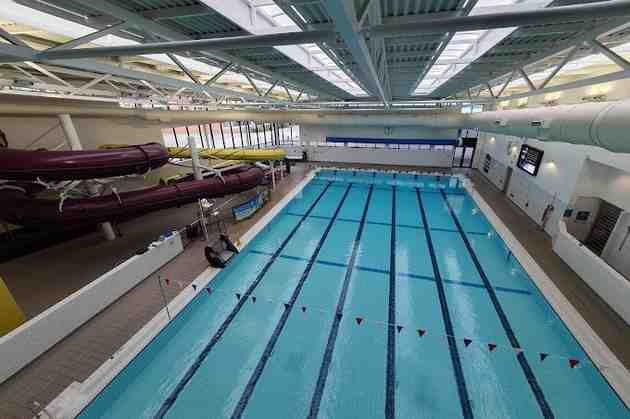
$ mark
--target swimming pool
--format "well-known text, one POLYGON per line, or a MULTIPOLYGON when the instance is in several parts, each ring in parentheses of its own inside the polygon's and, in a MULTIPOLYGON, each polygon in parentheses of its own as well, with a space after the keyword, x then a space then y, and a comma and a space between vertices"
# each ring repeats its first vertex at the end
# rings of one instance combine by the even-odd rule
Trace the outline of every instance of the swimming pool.
POLYGON ((361 171, 320 170, 315 178, 221 271, 137 357, 80 413, 79 418, 466 418, 627 418, 629 412, 527 275, 456 177, 361 171))

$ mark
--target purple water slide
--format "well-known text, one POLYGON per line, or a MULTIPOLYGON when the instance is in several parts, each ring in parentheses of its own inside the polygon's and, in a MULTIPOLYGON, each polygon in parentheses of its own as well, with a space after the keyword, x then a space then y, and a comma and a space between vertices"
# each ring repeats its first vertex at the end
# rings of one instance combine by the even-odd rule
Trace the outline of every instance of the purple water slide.
POLYGON ((11 180, 34 180, 39 179, 49 181, 71 180, 101 178, 144 173, 152 169, 156 169, 167 163, 169 158, 166 148, 156 142, 113 149, 84 150, 80 151, 62 151, 7 149, 0 149, 0 179, 11 180))
POLYGON ((0 218, 15 225, 31 225, 64 224, 69 225, 95 223, 133 217, 157 210, 191 203, 201 198, 213 198, 244 191, 255 187, 263 181, 263 170, 255 166, 245 166, 223 175, 223 179, 216 177, 148 188, 136 191, 124 192, 117 195, 111 194, 98 197, 79 199, 66 199, 60 209, 58 200, 36 198, 18 189, 0 189, 0 218))

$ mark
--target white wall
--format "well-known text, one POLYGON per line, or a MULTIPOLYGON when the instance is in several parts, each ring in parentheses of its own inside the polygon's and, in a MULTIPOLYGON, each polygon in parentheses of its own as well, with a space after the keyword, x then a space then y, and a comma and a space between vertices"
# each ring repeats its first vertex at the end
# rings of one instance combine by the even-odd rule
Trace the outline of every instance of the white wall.
POLYGON ((552 249, 601 297, 628 323, 630 323, 630 281, 589 250, 568 233, 564 227, 564 223, 560 222, 557 236, 552 249))
POLYGON ((307 152, 307 157, 310 161, 333 162, 361 163, 370 164, 386 164, 433 167, 451 167, 453 158, 453 150, 395 150, 364 148, 312 146, 314 147, 305 147, 307 152))
MULTIPOLYGON (((480 170, 483 165, 485 154, 489 153, 499 166, 512 167, 513 173, 507 190, 508 196, 536 222, 540 223, 543 211, 550 202, 555 208, 552 219, 547 223, 546 231, 553 236, 557 233, 558 221, 567 206, 573 207, 578 196, 600 197, 622 208, 630 209, 630 172, 630 154, 612 153, 602 148, 556 142, 547 142, 531 139, 486 133, 480 133, 478 149, 480 170), (544 151, 542 162, 537 176, 531 176, 515 166, 520 148, 523 142, 544 151)), ((501 189, 501 180, 505 175, 505 167, 487 176, 501 189)))
POLYGON ((0 338, 0 383, 21 369, 112 303, 167 262, 183 251, 183 245, 179 234, 176 233, 148 250, 143 254, 134 256, 32 319, 0 338))
POLYGON ((452 167, 453 150, 394 150, 367 148, 335 147, 323 147, 327 137, 364 138, 375 139, 447 139, 452 140, 457 139, 458 134, 457 130, 447 129, 435 129, 420 127, 371 127, 367 126, 357 127, 322 125, 300 125, 300 132, 301 141, 307 152, 308 159, 314 161, 377 164, 384 164, 407 165, 437 167, 452 167))
POLYGON ((602 258, 608 262, 614 269, 630 278, 630 212, 623 212, 620 216, 614 229, 602 253, 602 258))
POLYGON ((423 127, 381 127, 359 126, 355 127, 349 126, 317 125, 307 125, 300 125, 300 136, 303 145, 322 143, 326 142, 326 137, 374 138, 407 139, 457 139, 458 135, 458 130, 450 129, 435 129, 423 127))
MULTIPOLYGON (((148 124, 140 120, 131 119, 127 120, 119 119, 87 118, 73 117, 72 119, 84 149, 94 149, 105 144, 142 144, 150 142, 163 143, 161 127, 155 124, 148 124)), ((39 141, 28 149, 46 148, 51 150, 62 144, 61 150, 68 150, 69 146, 65 146, 65 136, 57 118, 39 117, 0 117, 0 127, 6 134, 11 148, 25 149, 41 136, 39 141)), ((116 186, 121 190, 134 189, 156 184, 161 176, 170 176, 185 170, 168 165, 153 171, 145 178, 141 177, 131 178, 116 182, 116 186)))

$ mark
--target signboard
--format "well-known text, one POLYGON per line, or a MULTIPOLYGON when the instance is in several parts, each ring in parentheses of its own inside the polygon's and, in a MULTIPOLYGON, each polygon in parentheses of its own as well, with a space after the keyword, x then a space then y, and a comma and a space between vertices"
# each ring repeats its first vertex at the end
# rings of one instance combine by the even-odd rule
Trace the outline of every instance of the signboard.
POLYGON ((256 211, 264 205, 264 198, 262 193, 257 193, 256 195, 244 203, 238 206, 232 208, 232 210, 235 220, 239 221, 248 218, 253 215, 256 211))
POLYGON ((521 149, 517 163, 517 166, 524 171, 532 176, 536 176, 543 156, 543 151, 527 145, 523 143, 521 149))

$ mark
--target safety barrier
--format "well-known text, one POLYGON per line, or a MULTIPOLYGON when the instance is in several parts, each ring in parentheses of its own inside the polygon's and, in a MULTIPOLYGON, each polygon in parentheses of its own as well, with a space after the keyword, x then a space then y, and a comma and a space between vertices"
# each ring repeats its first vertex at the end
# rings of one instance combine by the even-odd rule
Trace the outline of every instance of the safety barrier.
MULTIPOLYGON (((136 255, 125 261, 87 285, 6 335, 0 338, 0 383, 3 382, 108 306, 152 273, 183 251, 183 245, 179 233, 174 233, 160 242, 155 242, 142 254, 136 255)), ((52 279, 50 280, 63 280, 63 278, 52 279)))

